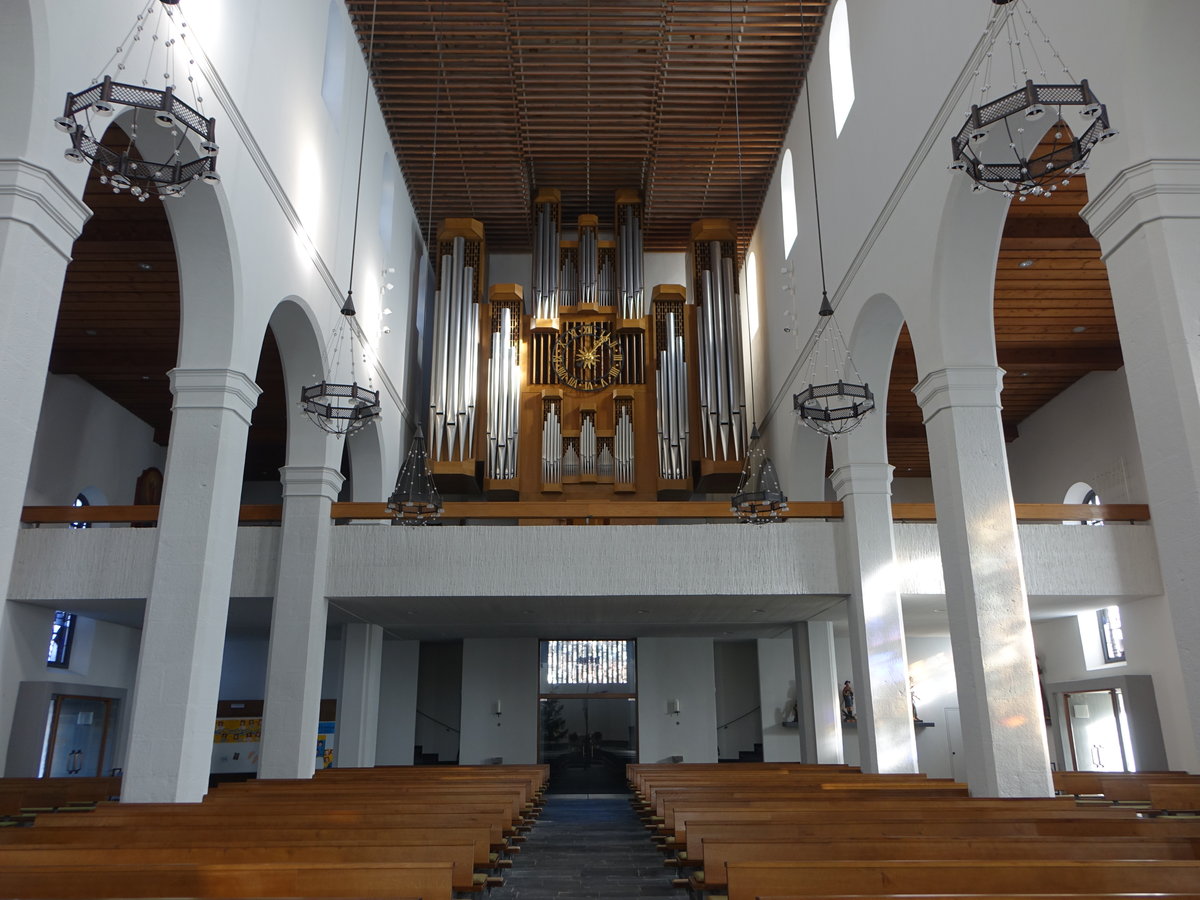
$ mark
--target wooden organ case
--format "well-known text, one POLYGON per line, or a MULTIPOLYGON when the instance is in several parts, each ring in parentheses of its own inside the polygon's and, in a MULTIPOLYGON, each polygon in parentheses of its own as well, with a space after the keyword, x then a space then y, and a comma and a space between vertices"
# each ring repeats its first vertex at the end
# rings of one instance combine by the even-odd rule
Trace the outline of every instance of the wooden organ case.
POLYGON ((541 189, 534 200, 534 236, 529 296, 519 284, 493 284, 482 302, 483 227, 473 220, 447 219, 440 233, 430 421, 430 468, 446 493, 483 492, 493 500, 605 499, 639 501, 689 499, 696 491, 732 492, 746 452, 740 330, 734 281, 732 228, 718 220, 704 220, 693 229, 693 277, 699 306, 688 302, 684 285, 644 284, 641 199, 635 190, 617 192, 611 240, 604 239, 596 215, 580 215, 573 237, 563 238, 559 192, 541 189))

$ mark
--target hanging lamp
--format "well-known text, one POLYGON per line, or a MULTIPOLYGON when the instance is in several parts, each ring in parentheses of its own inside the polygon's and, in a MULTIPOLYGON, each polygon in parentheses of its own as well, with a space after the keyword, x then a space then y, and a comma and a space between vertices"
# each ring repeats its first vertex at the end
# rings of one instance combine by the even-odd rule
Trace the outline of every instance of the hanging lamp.
MULTIPOLYGON (((443 502, 429 469, 426 441, 422 426, 418 423, 407 455, 400 468, 395 487, 387 502, 387 509, 391 516, 393 525, 429 525, 443 514, 443 502)), ((439 77, 436 90, 432 142, 432 161, 428 202, 426 252, 431 275, 435 272, 434 256, 437 246, 433 223, 434 195, 436 172, 441 81, 439 77)), ((439 47, 439 76, 440 70, 440 43, 437 39, 437 29, 431 13, 431 28, 439 47)))
MULTIPOLYGON (((731 513, 741 522, 747 524, 762 524, 785 521, 780 515, 788 509, 787 499, 781 490, 777 473, 773 462, 765 450, 756 420, 752 427, 749 445, 736 491, 731 498, 731 513)), ((732 71, 738 168, 739 217, 735 233, 735 252, 740 243, 738 239, 745 217, 742 171, 742 150, 737 70, 737 47, 735 33, 733 3, 729 2, 732 71)), ((749 342, 750 392, 750 407, 753 414, 755 407, 753 345, 753 339, 749 342)), ((748 292, 742 292, 742 296, 747 296, 748 292)))
POLYGON ((371 85, 377 1, 373 4, 367 58, 367 64, 356 188, 356 197, 347 295, 340 309, 341 316, 332 333, 328 349, 329 375, 320 382, 302 388, 300 402, 311 421, 324 431, 338 436, 349 435, 376 421, 381 411, 378 391, 358 384, 356 378, 356 365, 359 352, 355 348, 357 336, 356 312, 353 300, 353 288, 367 116, 371 85), (351 383, 336 382, 342 348, 347 342, 349 346, 351 383))
POLYGON ((972 94, 978 89, 979 95, 959 132, 952 139, 952 170, 962 172, 973 181, 973 191, 990 190, 1024 201, 1031 196, 1050 197, 1060 184, 1068 184, 1071 176, 1086 169, 1091 150, 1099 143, 1118 134, 1110 125, 1105 105, 1093 93, 1086 78, 1076 82, 1025 0, 991 0, 1001 21, 988 23, 992 39, 986 50, 982 66, 973 73, 972 94), (1007 39, 1012 92, 988 100, 997 43, 1003 34, 1007 39), (1068 79, 1066 83, 1046 84, 1047 73, 1037 47, 1042 42, 1068 79), (1083 130, 1076 138, 1064 119, 1064 107, 1077 107, 1083 130), (1047 112, 1054 111, 1056 125, 1048 130, 1044 123, 1047 112), (1030 66, 1035 66, 1041 82, 1033 82, 1030 66))
POLYGON ((805 387, 793 397, 795 411, 806 425, 820 433, 830 436, 849 432, 859 425, 867 413, 875 408, 874 396, 869 387, 859 376, 828 298, 824 262, 811 108, 808 86, 805 90, 814 192, 814 202, 822 291, 818 323, 809 340, 805 387))
POLYGON ((387 502, 387 510, 392 515, 392 525, 420 525, 429 524, 442 516, 443 503, 428 466, 424 432, 418 423, 407 455, 400 469, 395 487, 387 502))
POLYGON ((68 93, 63 114, 54 120, 55 126, 70 136, 71 145, 63 154, 70 161, 91 165, 100 175, 100 183, 111 186, 114 193, 128 192, 143 203, 154 193, 161 199, 182 196, 188 186, 197 181, 215 185, 221 180, 216 170, 215 120, 203 114, 203 98, 197 92, 190 53, 185 52, 188 68, 186 79, 194 106, 176 96, 175 45, 181 41, 187 51, 187 22, 175 22, 173 9, 180 0, 151 0, 89 87, 77 93, 68 93), (165 161, 154 161, 138 144, 140 126, 151 120, 170 133, 174 147, 165 161), (121 106, 135 110, 127 126, 128 140, 124 147, 102 142, 110 120, 121 106), (135 76, 130 67, 140 67, 144 57, 145 65, 139 84, 118 81, 106 71, 114 65, 117 79, 135 76), (150 70, 162 70, 163 88, 150 86, 150 70), (186 144, 189 134, 199 145, 200 155, 193 159, 186 144), (146 27, 153 18, 155 27, 147 36, 146 27))

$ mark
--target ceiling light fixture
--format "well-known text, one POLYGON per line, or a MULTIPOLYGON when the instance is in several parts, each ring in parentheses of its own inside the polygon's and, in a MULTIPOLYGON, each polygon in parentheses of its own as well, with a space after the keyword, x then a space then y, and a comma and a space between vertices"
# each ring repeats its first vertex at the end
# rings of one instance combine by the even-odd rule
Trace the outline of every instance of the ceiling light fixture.
POLYGON ((1035 260, 1031 259, 1027 259, 1018 263, 1018 267, 1024 269, 1029 268, 1035 265, 1035 260))
POLYGON ((1089 154, 1096 144, 1118 134, 1110 125, 1106 108, 1093 93, 1086 79, 1076 82, 1025 0, 990 0, 998 9, 988 28, 993 36, 980 69, 975 70, 972 91, 979 85, 979 102, 972 106, 960 131, 952 139, 953 160, 949 168, 970 176, 975 191, 987 189, 1024 201, 1030 196, 1050 197, 1070 176, 1086 169, 1089 154), (988 100, 996 43, 1002 33, 1007 37, 1013 90, 1002 96, 988 100), (1069 82, 1057 84, 1035 83, 1030 76, 1031 62, 1044 82, 1047 75, 1036 45, 1043 42, 1069 82), (1086 128, 1080 137, 1074 137, 1063 119, 1063 107, 1076 106, 1086 128), (1050 148, 1036 156, 1047 129, 1038 123, 1052 109, 1057 119, 1050 148), (1030 26, 1038 32, 1039 39, 1031 36, 1030 26))
POLYGON ((387 510, 392 515, 392 525, 422 525, 429 524, 440 518, 443 512, 443 503, 428 466, 425 439, 422 428, 418 424, 406 458, 400 469, 394 491, 387 501, 387 510))
MULTIPOLYGON (((301 406, 312 422, 324 431, 339 436, 352 434, 377 421, 381 411, 378 391, 358 385, 355 375, 357 353, 355 349, 357 326, 355 321, 356 311, 353 301, 353 288, 367 115, 371 86, 377 0, 372 7, 371 24, 368 48, 356 190, 356 198, 347 293, 340 310, 341 316, 331 335, 329 351, 329 376, 320 382, 301 389, 301 406), (341 348, 347 340, 349 344, 351 384, 335 382, 339 369, 341 348)), ((366 363, 365 352, 361 359, 366 363)))
POLYGON ((795 411, 806 425, 820 433, 830 436, 849 432, 859 425, 867 413, 875 408, 874 396, 867 384, 863 383, 850 354, 828 297, 824 264, 817 175, 809 88, 806 84, 805 92, 814 194, 814 205, 822 290, 818 323, 810 339, 806 385, 793 399, 795 411))
POLYGON ((137 17, 133 26, 107 62, 102 72, 114 64, 119 78, 130 67, 135 49, 146 56, 144 75, 139 85, 116 81, 108 74, 97 75, 89 87, 77 93, 68 93, 63 114, 54 120, 55 126, 70 136, 71 145, 64 153, 66 159, 95 167, 102 184, 110 185, 115 194, 126 190, 143 203, 155 192, 161 199, 181 196, 194 180, 216 185, 221 179, 216 170, 215 120, 203 114, 203 98, 197 94, 192 68, 194 61, 189 56, 187 80, 195 107, 175 96, 175 46, 177 41, 187 42, 187 23, 180 20, 176 38, 173 8, 180 0, 152 0, 137 17), (166 161, 152 162, 137 146, 139 126, 151 116, 155 124, 169 130, 175 147, 166 161), (130 138, 123 151, 101 143, 110 120, 121 106, 135 111, 126 128, 130 138), (161 65, 164 82, 162 90, 149 86, 149 78, 159 46, 163 53, 161 65), (185 162, 184 156, 189 133, 199 145, 199 157, 185 162), (143 42, 146 26, 157 6, 158 16, 148 41, 143 42))
MULTIPOLYGON (((751 429, 750 441, 736 491, 731 499, 731 512, 743 524, 764 524, 783 521, 781 515, 788 510, 787 497, 783 494, 773 460, 766 454, 756 420, 751 429)), ((740 251, 740 235, 745 219, 742 161, 742 149, 737 70, 737 47, 733 7, 733 0, 730 0, 729 9, 732 64, 732 84, 734 104, 737 150, 739 201, 739 217, 735 231, 734 256, 740 251)), ((753 416, 756 407, 754 383, 753 338, 748 343, 750 407, 753 416)), ((741 297, 747 297, 750 291, 740 291, 741 297)))

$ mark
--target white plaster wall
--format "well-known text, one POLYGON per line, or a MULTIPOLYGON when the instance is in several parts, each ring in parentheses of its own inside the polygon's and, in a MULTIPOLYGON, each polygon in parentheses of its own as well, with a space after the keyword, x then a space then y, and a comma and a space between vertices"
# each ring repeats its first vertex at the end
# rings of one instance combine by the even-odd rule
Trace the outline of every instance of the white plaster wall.
POLYGON ((388 640, 383 641, 380 686, 379 718, 375 759, 377 765, 412 765, 414 751, 418 670, 420 647, 419 641, 406 641, 388 640))
POLYGON ((949 637, 927 637, 907 636, 906 641, 910 675, 913 681, 917 712, 922 720, 933 723, 933 727, 916 728, 916 737, 919 771, 931 777, 953 777, 950 755, 950 740, 946 709, 958 709, 958 697, 953 665, 953 657, 949 637))
POLYGON ((639 762, 666 762, 675 756, 682 756, 684 762, 715 762, 717 758, 715 683, 713 641, 706 638, 639 638, 638 643, 639 685, 639 762), (676 715, 668 713, 668 700, 678 700, 680 712, 676 715))
POLYGON ((479 764, 494 761, 498 758, 507 764, 529 764, 537 761, 538 663, 538 640, 533 638, 512 639, 468 639, 463 641, 463 659, 460 763, 479 764), (501 716, 495 715, 496 702, 500 702, 501 716))
POLYGON ((899 473, 895 473, 891 486, 893 503, 911 503, 934 502, 932 480, 928 478, 919 478, 903 477, 899 473))
POLYGON ((25 505, 70 505, 85 488, 99 489, 107 503, 114 505, 133 504, 136 481, 145 468, 165 466, 165 448, 153 443, 153 431, 149 426, 77 376, 48 374, 26 492, 25 505))
POLYGON ((799 761, 801 750, 798 727, 784 727, 782 723, 797 699, 797 685, 795 656, 792 637, 757 640, 757 650, 762 739, 764 761, 799 761))
POLYGON ((720 759, 738 759, 740 751, 752 751, 755 744, 762 741, 762 720, 758 710, 759 704, 758 658, 756 641, 715 641, 714 646, 714 672, 716 695, 718 754, 720 759))
MULTIPOLYGON (((849 680, 857 693, 860 689, 854 680, 850 643, 843 623, 840 627, 836 623, 834 630, 834 648, 836 683, 839 694, 843 683, 849 680)), ((857 727, 854 723, 842 723, 843 760, 846 765, 861 765, 861 759, 857 727)))
POLYGON ((1105 503, 1147 503, 1145 480, 1124 370, 1113 372, 1091 372, 1019 424, 1019 438, 1007 446, 1014 502, 1062 503, 1069 487, 1077 482, 1087 482, 1105 503))

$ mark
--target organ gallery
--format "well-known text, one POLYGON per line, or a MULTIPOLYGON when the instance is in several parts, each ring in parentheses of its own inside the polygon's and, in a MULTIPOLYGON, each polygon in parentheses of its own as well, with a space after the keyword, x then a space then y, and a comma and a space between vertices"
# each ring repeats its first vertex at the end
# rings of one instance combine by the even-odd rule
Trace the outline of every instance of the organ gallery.
POLYGON ((745 457, 747 437, 737 244, 731 221, 702 218, 690 230, 687 284, 645 284, 641 197, 633 190, 618 190, 610 222, 585 213, 574 223, 563 223, 559 191, 545 188, 535 194, 529 296, 521 285, 488 281, 485 223, 469 218, 445 218, 438 233, 428 429, 430 468, 444 493, 483 494, 494 500, 604 499, 675 500, 734 490, 745 457))

